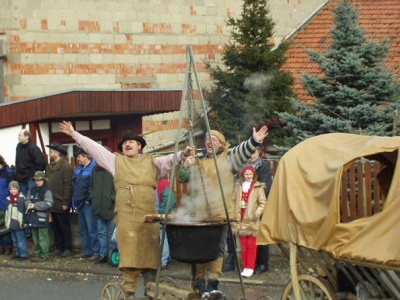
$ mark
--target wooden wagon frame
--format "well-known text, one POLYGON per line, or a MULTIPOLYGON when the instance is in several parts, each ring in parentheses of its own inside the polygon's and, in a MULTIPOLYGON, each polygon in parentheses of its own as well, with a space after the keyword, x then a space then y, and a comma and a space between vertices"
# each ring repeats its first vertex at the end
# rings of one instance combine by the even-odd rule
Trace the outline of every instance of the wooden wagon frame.
POLYGON ((400 248, 398 227, 400 223, 400 168, 399 159, 400 137, 379 137, 337 133, 318 136, 302 142, 287 153, 280 161, 262 221, 262 226, 257 243, 264 244, 277 243, 290 261, 291 280, 285 285, 281 299, 400 299, 400 248), (342 279, 353 288, 353 293, 343 289, 342 279))

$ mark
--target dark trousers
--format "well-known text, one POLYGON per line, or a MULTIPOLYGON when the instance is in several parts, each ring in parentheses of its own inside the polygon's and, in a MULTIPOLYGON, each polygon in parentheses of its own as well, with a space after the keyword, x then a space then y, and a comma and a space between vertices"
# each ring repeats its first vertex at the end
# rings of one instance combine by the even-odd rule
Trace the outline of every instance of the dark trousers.
POLYGON ((226 243, 228 251, 229 254, 233 254, 235 253, 235 249, 234 240, 233 240, 235 237, 231 235, 231 231, 229 229, 227 232, 226 243))
POLYGON ((72 239, 69 210, 64 212, 55 212, 57 213, 52 212, 51 214, 53 221, 51 224, 51 227, 54 234, 54 241, 56 249, 62 251, 68 250, 72 250, 72 239))
POLYGON ((262 265, 267 266, 269 265, 269 245, 258 245, 257 247, 257 251, 256 266, 262 265))
MULTIPOLYGON (((32 179, 27 182, 20 182, 21 193, 25 196, 27 196, 27 195, 30 190, 31 189, 36 186, 35 180, 32 179)), ((28 226, 26 228, 25 226, 24 232, 27 237, 32 235, 32 227, 28 226)))

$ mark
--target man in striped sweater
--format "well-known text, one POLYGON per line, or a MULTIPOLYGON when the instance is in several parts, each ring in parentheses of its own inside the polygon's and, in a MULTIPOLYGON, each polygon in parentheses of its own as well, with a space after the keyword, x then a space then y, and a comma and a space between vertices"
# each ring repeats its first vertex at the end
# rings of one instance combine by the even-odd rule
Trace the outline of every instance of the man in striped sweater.
MULTIPOLYGON (((178 179, 182 182, 191 182, 199 178, 204 182, 191 184, 191 194, 201 195, 201 189, 206 194, 209 210, 204 213, 202 217, 207 217, 208 213, 214 218, 226 218, 225 208, 223 202, 224 197, 230 216, 232 212, 232 194, 234 185, 235 175, 249 159, 268 134, 268 128, 264 126, 257 132, 253 127, 253 136, 232 149, 226 140, 223 134, 215 130, 210 130, 210 135, 206 135, 205 142, 205 148, 198 156, 198 172, 202 175, 196 177, 195 172, 190 173, 190 167, 197 164, 196 160, 188 159, 180 169, 178 175, 178 179), (219 172, 222 185, 222 192, 221 190, 218 177, 219 172), (215 152, 218 169, 215 167, 214 158, 215 152), (192 173, 193 178, 189 178, 192 173), (214 146, 214 153, 212 145, 214 146)), ((193 284, 193 288, 201 292, 204 299, 220 299, 223 297, 219 287, 219 278, 222 273, 223 258, 226 245, 228 227, 224 226, 223 232, 220 243, 220 248, 219 257, 215 260, 207 264, 198 264, 196 267, 196 274, 193 284), (206 271, 207 267, 209 271, 207 283, 206 280, 206 271)), ((201 208, 206 206, 199 204, 198 199, 191 199, 196 207, 195 211, 197 219, 201 214, 201 208)))

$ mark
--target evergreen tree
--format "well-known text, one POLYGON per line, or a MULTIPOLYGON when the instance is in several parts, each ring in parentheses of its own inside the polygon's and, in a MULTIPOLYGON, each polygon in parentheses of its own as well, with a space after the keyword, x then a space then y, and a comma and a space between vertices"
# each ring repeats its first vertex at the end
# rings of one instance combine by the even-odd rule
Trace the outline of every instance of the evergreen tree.
MULTIPOLYGON (((294 80, 290 72, 280 70, 285 60, 284 55, 288 48, 288 44, 284 41, 274 48, 272 42, 275 23, 271 17, 269 8, 266 0, 244 0, 243 9, 240 18, 229 18, 226 25, 230 28, 231 42, 225 46, 225 53, 221 56, 225 68, 213 67, 207 62, 208 69, 215 84, 206 96, 211 108, 210 118, 211 127, 222 131, 232 145, 248 138, 252 131, 252 127, 263 121, 273 118, 277 118, 277 112, 290 111, 290 104, 289 97, 293 96, 292 84, 294 80)), ((281 133, 278 129, 270 131, 269 138, 276 141, 281 133)))
POLYGON ((334 10, 335 28, 331 29, 333 42, 331 46, 325 54, 308 51, 311 61, 318 63, 323 74, 319 76, 306 74, 302 76, 302 82, 308 93, 316 99, 315 103, 302 103, 292 100, 295 113, 281 113, 280 116, 291 133, 291 138, 286 139, 286 146, 290 147, 307 138, 324 133, 341 132, 388 136, 393 134, 393 113, 397 108, 399 100, 399 84, 391 70, 383 65, 389 48, 387 41, 380 43, 368 40, 365 35, 365 31, 360 28, 358 22, 358 11, 352 6, 348 0, 343 0, 334 10))

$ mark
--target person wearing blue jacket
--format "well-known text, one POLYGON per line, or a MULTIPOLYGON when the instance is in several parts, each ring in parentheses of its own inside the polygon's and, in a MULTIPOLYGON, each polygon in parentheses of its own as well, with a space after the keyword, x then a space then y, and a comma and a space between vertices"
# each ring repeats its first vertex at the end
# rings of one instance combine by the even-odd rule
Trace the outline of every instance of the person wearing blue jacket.
POLYGON ((4 222, 5 214, 7 210, 8 206, 8 202, 7 197, 10 195, 9 190, 9 183, 15 179, 15 171, 7 165, 4 158, 0 154, 0 254, 9 255, 12 253, 12 242, 11 233, 5 226, 4 222))
POLYGON ((93 169, 96 165, 95 160, 90 157, 81 147, 75 154, 77 160, 80 165, 75 169, 73 177, 73 193, 72 202, 73 208, 78 211, 78 216, 81 239, 82 239, 82 253, 75 255, 74 258, 88 258, 92 261, 97 261, 100 257, 100 247, 97 228, 97 222, 93 215, 92 200, 90 194, 90 185, 93 169))

